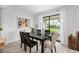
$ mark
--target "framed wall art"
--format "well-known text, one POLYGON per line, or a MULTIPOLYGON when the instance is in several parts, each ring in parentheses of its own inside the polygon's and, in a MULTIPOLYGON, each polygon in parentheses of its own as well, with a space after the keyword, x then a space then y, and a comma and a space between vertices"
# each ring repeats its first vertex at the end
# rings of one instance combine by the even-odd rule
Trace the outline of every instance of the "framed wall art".
POLYGON ((18 28, 25 27, 29 26, 29 21, 28 23, 29 20, 28 19, 18 18, 19 19, 18 24, 18 28))

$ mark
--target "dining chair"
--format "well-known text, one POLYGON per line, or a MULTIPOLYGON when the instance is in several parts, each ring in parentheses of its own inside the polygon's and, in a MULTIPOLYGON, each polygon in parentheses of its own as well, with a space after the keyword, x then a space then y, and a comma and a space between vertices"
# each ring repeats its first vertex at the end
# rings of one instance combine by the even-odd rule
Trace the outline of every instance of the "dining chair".
MULTIPOLYGON (((37 29, 36 32, 37 35, 41 36, 41 29, 37 29)), ((38 42, 38 40, 35 41, 38 42)))
POLYGON ((52 53, 54 48, 56 53, 56 45, 55 47, 56 40, 58 37, 58 33, 55 32, 52 34, 51 41, 50 40, 46 40, 44 44, 45 49, 46 48, 49 48, 51 51, 52 53))
POLYGON ((30 54, 31 52, 31 48, 33 48, 36 44, 36 48, 38 52, 38 43, 37 42, 30 39, 30 33, 26 33, 25 31, 24 36, 24 48, 26 53, 27 45, 30 49, 30 54))
POLYGON ((37 35, 41 35, 41 30, 39 29, 36 30, 37 35))
POLYGON ((21 43, 20 48, 22 48, 22 44, 24 44, 24 40, 23 33, 21 30, 20 33, 21 43))
POLYGON ((49 30, 45 30, 45 36, 48 36, 46 35, 51 33, 50 32, 49 30))

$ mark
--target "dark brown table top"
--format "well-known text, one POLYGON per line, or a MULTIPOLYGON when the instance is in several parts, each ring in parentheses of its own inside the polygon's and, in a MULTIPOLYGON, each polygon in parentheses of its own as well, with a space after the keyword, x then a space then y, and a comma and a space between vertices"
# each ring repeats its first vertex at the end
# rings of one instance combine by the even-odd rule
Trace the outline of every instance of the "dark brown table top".
POLYGON ((38 40, 43 40, 41 41, 48 39, 47 35, 46 37, 45 34, 38 35, 37 33, 30 33, 30 37, 38 40))

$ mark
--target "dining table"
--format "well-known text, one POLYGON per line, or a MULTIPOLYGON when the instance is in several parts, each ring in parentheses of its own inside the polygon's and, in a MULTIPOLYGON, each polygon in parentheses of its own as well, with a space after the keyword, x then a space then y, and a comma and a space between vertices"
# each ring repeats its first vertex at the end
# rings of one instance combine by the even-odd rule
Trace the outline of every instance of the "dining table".
POLYGON ((49 37, 44 35, 46 34, 45 33, 41 33, 41 35, 39 35, 36 33, 30 33, 30 38, 37 40, 39 40, 41 43, 41 53, 44 53, 44 43, 46 39, 47 41, 49 37))

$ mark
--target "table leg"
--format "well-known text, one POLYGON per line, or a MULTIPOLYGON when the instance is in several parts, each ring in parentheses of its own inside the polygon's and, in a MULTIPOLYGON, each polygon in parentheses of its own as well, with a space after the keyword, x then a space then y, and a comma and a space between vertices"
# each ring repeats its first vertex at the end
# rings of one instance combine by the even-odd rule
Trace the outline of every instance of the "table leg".
POLYGON ((44 41, 40 41, 42 42, 41 47, 41 53, 44 53, 44 41))

